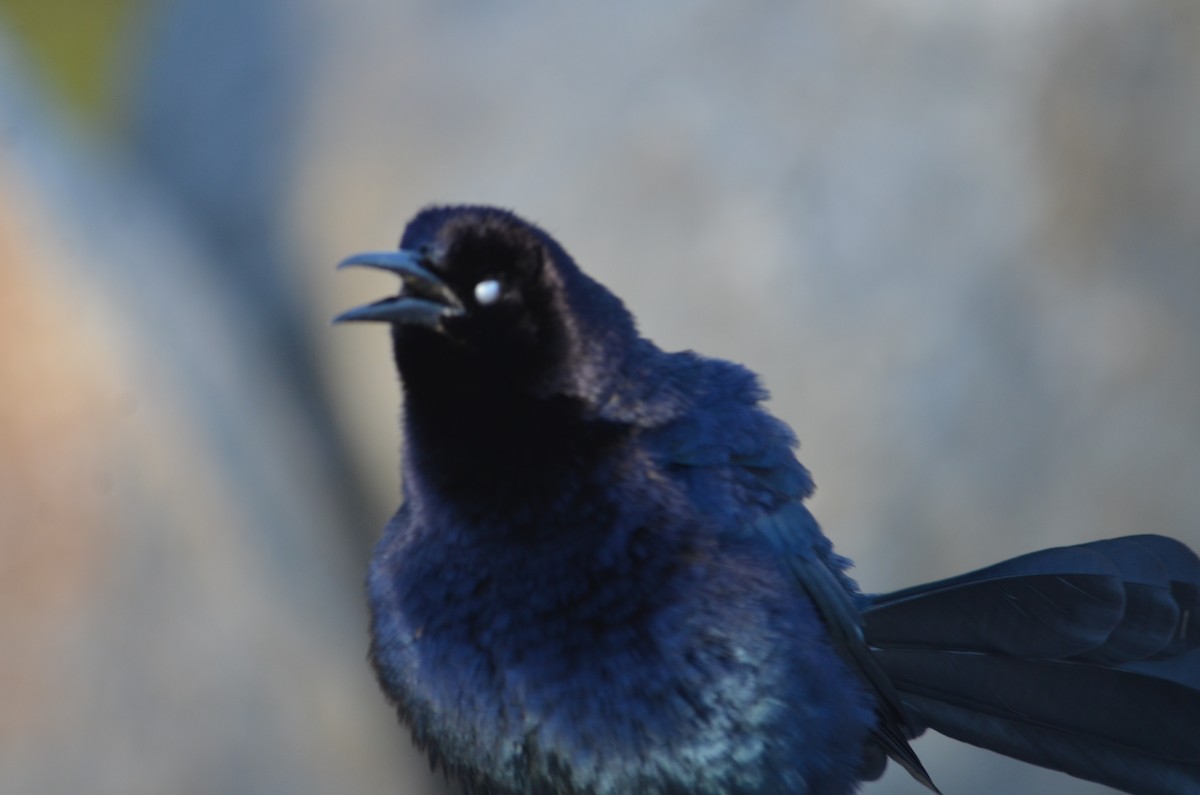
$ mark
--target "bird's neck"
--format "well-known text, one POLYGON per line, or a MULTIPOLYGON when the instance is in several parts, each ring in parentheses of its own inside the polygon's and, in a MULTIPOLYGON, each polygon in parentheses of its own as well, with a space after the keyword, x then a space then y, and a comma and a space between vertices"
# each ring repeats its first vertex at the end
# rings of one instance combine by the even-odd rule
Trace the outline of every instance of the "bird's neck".
POLYGON ((514 506, 543 512, 558 509, 618 452, 630 429, 615 423, 588 418, 576 399, 562 396, 540 397, 521 392, 493 379, 457 378, 415 379, 405 376, 405 490, 411 499, 416 490, 435 497, 438 504, 481 513, 501 513, 514 506))

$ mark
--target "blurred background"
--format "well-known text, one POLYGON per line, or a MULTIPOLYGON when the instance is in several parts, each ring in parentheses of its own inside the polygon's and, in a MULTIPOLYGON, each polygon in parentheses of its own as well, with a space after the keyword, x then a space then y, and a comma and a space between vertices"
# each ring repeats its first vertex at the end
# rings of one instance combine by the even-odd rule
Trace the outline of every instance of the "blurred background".
MULTIPOLYGON (((820 485, 814 509, 867 590, 881 591, 960 572, 1035 548, 1148 531, 1200 542, 1200 7, 1194 0, 872 0, 723 3, 715 0, 595 3, 354 0, 0 0, 0 793, 439 793, 376 688, 367 664, 361 581, 370 544, 397 503, 397 388, 383 328, 329 328, 333 313, 392 288, 386 276, 334 275, 332 264, 349 252, 393 246, 407 217, 433 200, 500 203, 543 225, 634 309, 645 333, 667 349, 690 348, 743 362, 762 373, 820 485)), ((916 746, 943 792, 1084 794, 1106 790, 930 736, 916 746)), ((895 769, 864 793, 921 793, 920 786, 895 769)))

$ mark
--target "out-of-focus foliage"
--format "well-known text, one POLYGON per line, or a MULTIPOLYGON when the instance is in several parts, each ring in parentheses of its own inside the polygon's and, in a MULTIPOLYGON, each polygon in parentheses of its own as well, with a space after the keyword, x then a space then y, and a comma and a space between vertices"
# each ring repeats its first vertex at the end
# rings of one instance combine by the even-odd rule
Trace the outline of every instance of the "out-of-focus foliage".
POLYGON ((7 31, 24 45, 31 61, 38 67, 66 104, 99 129, 111 129, 120 117, 118 82, 122 65, 121 52, 129 45, 130 22, 146 3, 142 0, 0 0, 0 20, 7 31))

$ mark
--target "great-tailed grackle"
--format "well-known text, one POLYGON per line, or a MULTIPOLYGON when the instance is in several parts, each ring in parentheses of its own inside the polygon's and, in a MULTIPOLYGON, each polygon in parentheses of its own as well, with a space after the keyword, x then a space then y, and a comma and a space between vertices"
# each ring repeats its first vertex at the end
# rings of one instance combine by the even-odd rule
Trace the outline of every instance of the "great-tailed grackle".
POLYGON ((384 269, 401 277, 400 294, 345 312, 337 320, 389 322, 404 393, 404 502, 385 530, 370 565, 371 657, 383 688, 429 757, 472 793, 504 795, 838 795, 880 775, 889 756, 933 789, 908 741, 928 728, 983 747, 1135 793, 1198 793, 1200 784, 1200 561, 1186 546, 1162 536, 1136 536, 1038 552, 955 578, 882 596, 861 594, 803 502, 813 489, 809 474, 794 457, 795 436, 759 405, 765 394, 754 375, 738 365, 689 353, 665 353, 639 335, 623 303, 590 277, 542 230, 501 209, 465 206, 428 208, 409 222, 398 251, 355 255, 341 264, 384 269))

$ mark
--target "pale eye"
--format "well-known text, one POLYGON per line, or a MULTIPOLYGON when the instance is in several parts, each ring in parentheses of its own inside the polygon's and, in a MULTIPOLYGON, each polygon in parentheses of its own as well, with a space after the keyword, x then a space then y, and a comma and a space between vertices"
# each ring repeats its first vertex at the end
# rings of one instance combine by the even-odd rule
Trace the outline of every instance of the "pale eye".
POLYGON ((499 299, 501 292, 500 282, 494 279, 489 279, 479 282, 474 289, 474 296, 478 304, 485 306, 495 303, 499 299))

